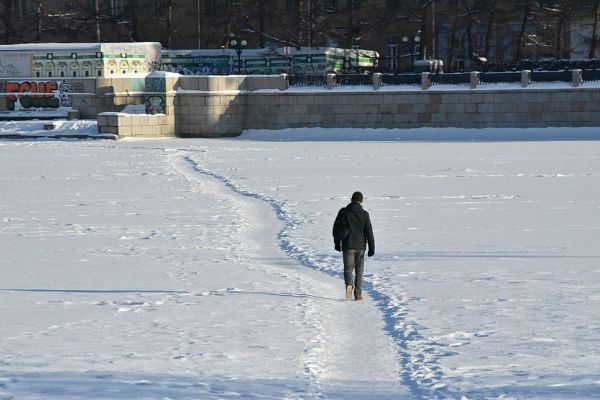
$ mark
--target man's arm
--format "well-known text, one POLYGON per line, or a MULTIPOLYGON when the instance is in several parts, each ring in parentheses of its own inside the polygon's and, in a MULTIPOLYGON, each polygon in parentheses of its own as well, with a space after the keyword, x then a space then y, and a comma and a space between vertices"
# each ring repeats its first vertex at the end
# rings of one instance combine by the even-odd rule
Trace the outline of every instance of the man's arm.
POLYGON ((332 232, 334 240, 334 249, 337 251, 341 251, 341 240, 338 238, 336 238, 336 228, 341 222, 342 217, 343 219, 342 213, 343 209, 339 211, 333 226, 332 232))
POLYGON ((374 255, 375 253, 375 243, 372 226, 369 215, 367 212, 367 217, 365 225, 365 237, 367 238, 368 248, 368 256, 370 257, 374 255))

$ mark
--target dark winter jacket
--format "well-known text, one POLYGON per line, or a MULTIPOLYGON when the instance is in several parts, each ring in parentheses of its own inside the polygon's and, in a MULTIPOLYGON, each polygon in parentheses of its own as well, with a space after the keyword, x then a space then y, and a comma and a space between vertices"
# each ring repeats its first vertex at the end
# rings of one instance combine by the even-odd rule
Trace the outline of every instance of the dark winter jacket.
MULTIPOLYGON (((349 229, 348 235, 344 238, 341 241, 342 250, 365 250, 367 242, 370 249, 373 253, 375 249, 374 237, 370 218, 368 212, 364 210, 361 204, 357 202, 353 202, 339 211, 334 224, 334 231, 336 225, 341 223, 342 218, 346 219, 349 229)), ((338 238, 336 238, 334 233, 334 243, 339 244, 338 238)))

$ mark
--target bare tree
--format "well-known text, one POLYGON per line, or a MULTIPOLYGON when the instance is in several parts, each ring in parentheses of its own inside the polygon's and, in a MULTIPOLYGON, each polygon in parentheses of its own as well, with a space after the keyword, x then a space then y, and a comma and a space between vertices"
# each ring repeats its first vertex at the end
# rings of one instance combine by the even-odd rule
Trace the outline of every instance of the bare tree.
POLYGON ((588 58, 592 59, 595 57, 597 45, 597 28, 600 16, 600 0, 596 0, 594 4, 594 19, 590 47, 588 58))
POLYGON ((484 48, 484 55, 488 60, 490 59, 491 41, 493 33, 497 11, 496 4, 497 6, 497 0, 490 0, 487 6, 488 10, 488 15, 486 29, 484 48))
POLYGON ((520 30, 516 39, 516 47, 514 60, 517 62, 521 59, 522 55, 522 51, 524 46, 526 42, 526 31, 529 21, 532 16, 533 4, 533 0, 524 0, 522 6, 522 20, 520 30))
POLYGON ((13 23, 12 10, 12 6, 13 0, 2 0, 1 6, 2 12, 2 19, 4 26, 4 43, 9 44, 12 42, 13 36, 13 23))

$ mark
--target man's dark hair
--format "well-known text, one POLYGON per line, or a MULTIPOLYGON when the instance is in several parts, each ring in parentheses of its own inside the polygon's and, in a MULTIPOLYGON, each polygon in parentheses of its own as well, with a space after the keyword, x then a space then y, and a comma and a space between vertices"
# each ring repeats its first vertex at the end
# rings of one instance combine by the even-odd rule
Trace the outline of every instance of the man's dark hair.
POLYGON ((357 191, 358 192, 354 192, 351 199, 352 202, 363 202, 363 197, 362 193, 357 191))

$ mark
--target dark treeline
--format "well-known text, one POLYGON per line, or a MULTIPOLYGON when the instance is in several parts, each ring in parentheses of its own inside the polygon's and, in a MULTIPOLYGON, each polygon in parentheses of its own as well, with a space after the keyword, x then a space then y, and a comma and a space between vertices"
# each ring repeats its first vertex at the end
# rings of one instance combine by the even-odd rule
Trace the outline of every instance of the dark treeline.
POLYGON ((487 60, 489 64, 514 64, 521 60, 550 59, 595 58, 598 48, 597 32, 600 13, 600 0, 0 0, 0 36, 5 44, 40 42, 160 41, 165 48, 219 48, 227 45, 232 36, 244 37, 251 47, 314 46, 356 47, 377 50, 389 69, 400 68, 409 52, 419 58, 441 58, 449 69, 470 69, 478 61, 487 60))

